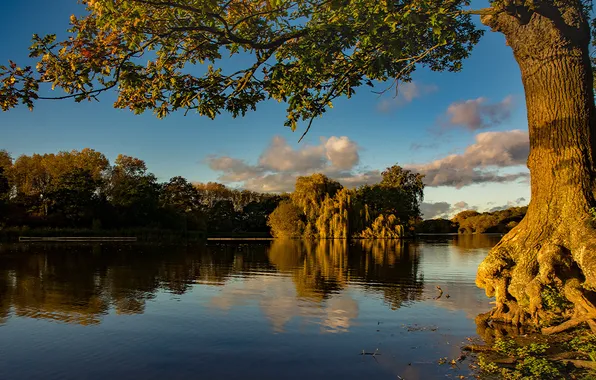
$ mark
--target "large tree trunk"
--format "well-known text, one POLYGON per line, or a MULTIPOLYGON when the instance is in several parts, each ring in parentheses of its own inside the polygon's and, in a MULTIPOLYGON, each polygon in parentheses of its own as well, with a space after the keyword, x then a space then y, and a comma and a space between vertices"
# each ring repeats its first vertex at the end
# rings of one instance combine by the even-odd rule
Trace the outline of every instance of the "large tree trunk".
MULTIPOLYGON (((496 307, 492 313, 492 319, 517 324, 533 323, 543 326, 568 318, 579 320, 596 311, 591 300, 596 289, 596 234, 590 209, 595 206, 594 192, 594 159, 596 135, 592 71, 588 49, 590 41, 589 27, 578 4, 561 8, 542 6, 534 13, 527 13, 525 17, 513 16, 513 12, 483 17, 482 22, 505 35, 519 65, 525 90, 529 126, 530 150, 528 165, 531 175, 531 200, 526 217, 492 249, 479 268, 476 282, 488 295, 496 297, 496 307)), ((596 327, 596 323, 589 321, 591 326, 596 327)))

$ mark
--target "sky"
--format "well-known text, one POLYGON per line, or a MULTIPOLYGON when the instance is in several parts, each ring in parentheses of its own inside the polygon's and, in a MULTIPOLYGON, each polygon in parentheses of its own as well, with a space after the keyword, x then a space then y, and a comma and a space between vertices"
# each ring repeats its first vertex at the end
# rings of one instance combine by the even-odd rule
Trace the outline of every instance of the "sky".
MULTIPOLYGON (((350 187, 379 181, 381 170, 395 164, 426 174, 425 200, 422 209, 425 218, 447 217, 465 209, 487 211, 526 204, 530 201, 529 174, 525 165, 529 149, 525 100, 519 69, 502 35, 487 31, 459 73, 433 72, 420 68, 414 75, 413 82, 401 85, 399 93, 378 95, 365 86, 350 99, 340 99, 334 102, 334 108, 316 120, 304 140, 298 143, 305 126, 301 125, 295 133, 285 126, 285 106, 275 101, 262 103, 255 111, 236 119, 225 113, 213 120, 193 113, 175 113, 160 121, 150 112, 140 115, 113 108, 114 94, 105 94, 99 102, 46 101, 37 103, 33 113, 23 106, 0 114, 0 149, 6 149, 15 158, 23 154, 50 153, 91 148, 104 153, 112 162, 119 153, 137 157, 145 161, 150 170, 163 182, 174 176, 182 176, 193 182, 218 181, 233 187, 262 191, 292 191, 296 176, 322 172, 350 187)), ((75 0, 1 0, 0 5, 0 65, 11 59, 22 65, 32 63, 27 57, 32 34, 58 33, 64 35, 71 14, 81 14, 82 6, 75 0)), ((475 6, 487 5, 477 1, 475 6)))

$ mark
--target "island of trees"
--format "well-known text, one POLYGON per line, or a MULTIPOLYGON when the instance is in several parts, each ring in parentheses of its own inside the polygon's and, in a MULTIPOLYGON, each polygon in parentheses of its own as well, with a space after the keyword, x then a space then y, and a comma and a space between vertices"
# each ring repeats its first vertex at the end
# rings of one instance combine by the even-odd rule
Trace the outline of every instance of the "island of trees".
POLYGON ((274 210, 268 221, 273 236, 280 237, 355 238, 400 238, 411 232, 414 226, 420 219, 420 203, 422 202, 424 186, 421 175, 395 165, 382 172, 382 182, 372 185, 365 185, 353 190, 343 188, 341 184, 321 174, 315 174, 308 177, 299 177, 296 182, 295 191, 274 210))

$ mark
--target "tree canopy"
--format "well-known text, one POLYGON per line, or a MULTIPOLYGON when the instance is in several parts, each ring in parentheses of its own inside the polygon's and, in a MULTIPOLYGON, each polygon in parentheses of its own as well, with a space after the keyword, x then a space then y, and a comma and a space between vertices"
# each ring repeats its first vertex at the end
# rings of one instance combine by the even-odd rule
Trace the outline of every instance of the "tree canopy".
POLYGON ((420 220, 420 203, 422 202, 424 186, 421 175, 394 165, 383 172, 382 181, 378 184, 364 185, 352 190, 344 188, 341 184, 319 173, 308 176, 299 177, 296 182, 295 192, 291 193, 289 202, 282 202, 268 218, 268 225, 272 228, 272 236, 285 237, 299 237, 328 239, 365 238, 395 239, 404 237, 407 229, 413 229, 414 224, 420 220))
POLYGON ((463 211, 454 216, 451 220, 457 227, 458 233, 473 233, 496 232, 507 232, 517 225, 523 218, 527 212, 527 206, 522 207, 511 207, 504 210, 480 213, 473 210, 469 210, 463 211))
POLYGON ((212 118, 223 111, 242 116, 263 100, 273 99, 287 103, 287 126, 295 129, 299 120, 310 120, 326 111, 337 97, 354 95, 356 87, 365 84, 374 86, 373 81, 409 81, 418 63, 435 70, 461 70, 462 63, 482 34, 473 24, 465 1, 416 0, 412 1, 273 0, 255 1, 250 0, 212 1, 178 0, 82 0, 87 12, 81 17, 71 16, 70 37, 58 42, 55 35, 34 36, 29 55, 39 61, 35 67, 19 66, 15 63, 0 67, 0 106, 6 111, 21 102, 32 108, 37 99, 52 98, 38 88, 41 83, 63 88, 67 94, 57 98, 92 99, 108 89, 117 89, 118 97, 114 106, 140 113, 150 109, 161 118, 176 110, 193 110, 212 118))
POLYGON ((301 218, 301 210, 290 201, 283 201, 278 206, 268 217, 267 225, 270 226, 272 236, 279 238, 297 238, 302 236, 304 228, 304 223, 301 218))
POLYGON ((232 189, 218 183, 191 183, 183 177, 173 177, 167 182, 161 184, 153 173, 149 172, 144 161, 135 157, 119 155, 112 165, 102 153, 87 148, 80 151, 76 150, 54 154, 21 155, 14 160, 6 151, 0 151, 0 232, 5 228, 50 228, 86 230, 91 229, 159 229, 185 232, 190 231, 213 234, 231 234, 242 233, 268 235, 267 217, 285 196, 274 194, 264 194, 246 190, 232 189))

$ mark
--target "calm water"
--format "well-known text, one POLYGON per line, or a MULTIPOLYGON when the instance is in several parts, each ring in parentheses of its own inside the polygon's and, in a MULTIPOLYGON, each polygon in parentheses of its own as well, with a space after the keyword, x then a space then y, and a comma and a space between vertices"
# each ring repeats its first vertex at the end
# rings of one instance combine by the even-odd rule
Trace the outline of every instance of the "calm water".
POLYGON ((342 379, 431 379, 470 374, 467 359, 456 368, 436 363, 441 357, 457 358, 465 338, 475 335, 474 316, 490 308, 489 300, 474 285, 475 269, 499 237, 483 236, 450 236, 413 243, 377 242, 274 242, 263 244, 209 244, 205 246, 105 245, 0 245, 0 379, 342 379), (445 294, 436 300, 439 285, 445 294), (363 350, 378 355, 361 355, 363 350))

